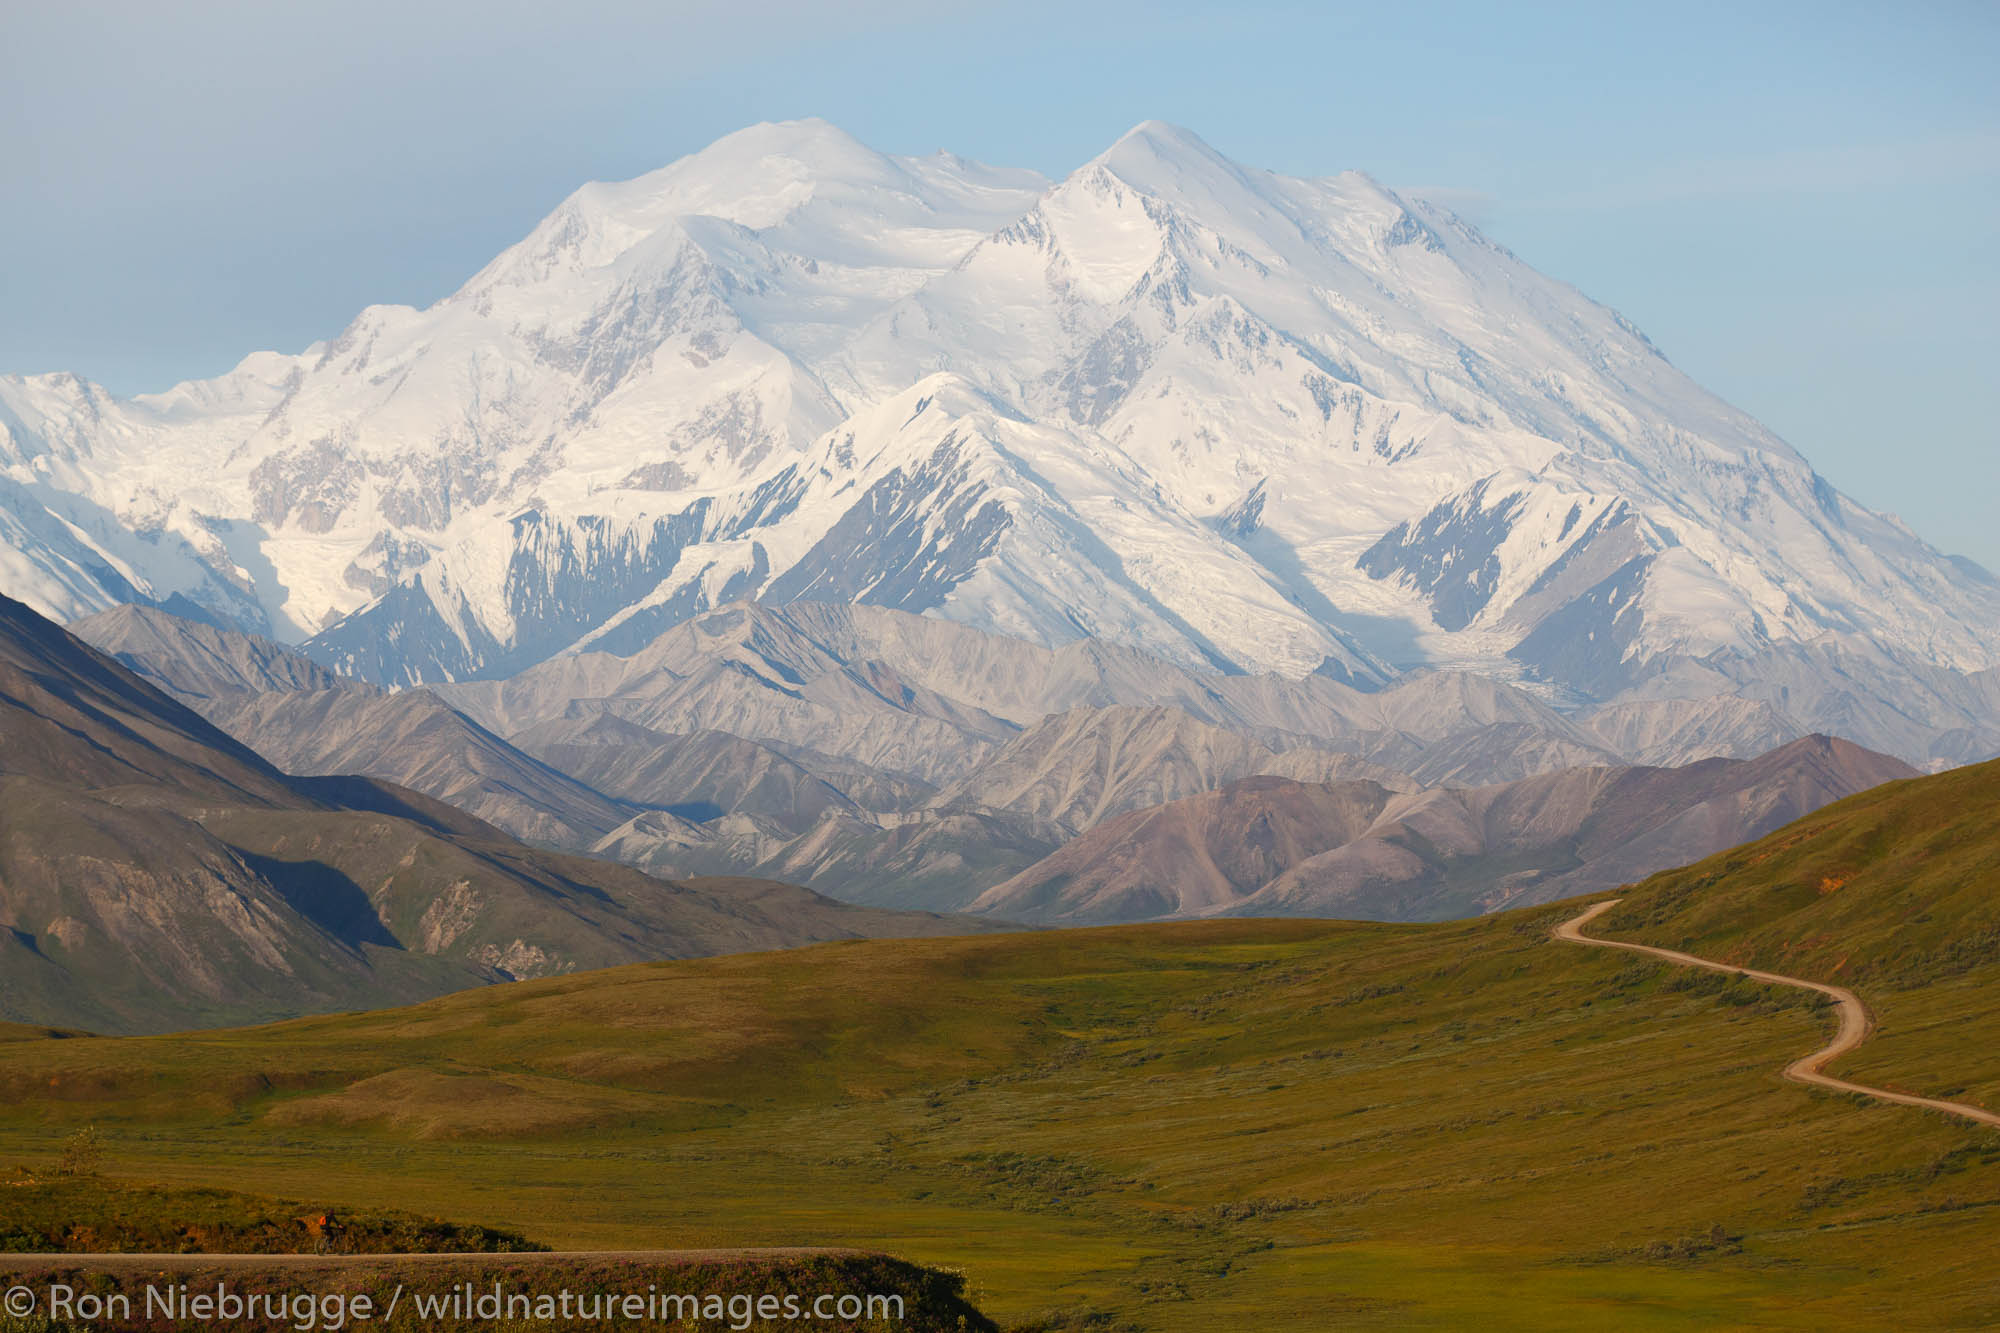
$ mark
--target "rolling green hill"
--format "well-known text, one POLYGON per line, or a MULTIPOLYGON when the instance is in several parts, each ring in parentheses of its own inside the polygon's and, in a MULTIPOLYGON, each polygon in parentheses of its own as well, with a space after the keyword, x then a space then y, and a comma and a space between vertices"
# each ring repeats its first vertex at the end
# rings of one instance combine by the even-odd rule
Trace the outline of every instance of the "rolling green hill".
MULTIPOLYGON (((522 1232, 559 1248, 811 1244, 872 1247, 968 1272, 976 1304, 1026 1327, 1963 1328, 2000 1323, 2000 1135, 1959 1120, 1788 1084, 1779 1069, 1823 1039, 1829 1020, 1803 991, 1703 982, 1698 974, 1547 938, 1577 903, 1428 926, 1248 919, 974 938, 873 941, 631 967, 457 994, 411 1008, 180 1037, 9 1041, 0 1060, 0 1162, 44 1158, 81 1123, 98 1125, 118 1174, 435 1212, 522 1232)), ((1884 1009, 1885 1049, 1908 1014, 1993 1011, 1991 963, 1934 965, 1991 921, 1992 767, 1900 783, 1831 808, 1748 848, 1636 888, 1600 931, 1723 952, 1799 945, 1766 961, 1837 967, 1884 1009), (1860 972, 1861 950, 1891 962, 1860 972)), ((1889 1073, 1914 1090, 1977 1097, 2000 1070, 2000 1042, 1907 1040, 1889 1073)), ((1836 1071, 1868 1075, 1873 1044, 1836 1071)))
POLYGON ((1878 1024, 1870 1042, 1836 1068, 1846 1077, 2000 1108, 2000 760, 1914 780, 1888 783, 1825 808, 1760 840, 1645 881, 1600 922, 1599 933, 1851 987, 1867 1002, 1878 1024))
POLYGON ((1826 807, 1767 836, 1689 866, 1651 877, 1603 920, 1606 932, 1857 985, 1906 990, 2000 963, 2000 760, 1915 780, 1889 782, 1826 807))

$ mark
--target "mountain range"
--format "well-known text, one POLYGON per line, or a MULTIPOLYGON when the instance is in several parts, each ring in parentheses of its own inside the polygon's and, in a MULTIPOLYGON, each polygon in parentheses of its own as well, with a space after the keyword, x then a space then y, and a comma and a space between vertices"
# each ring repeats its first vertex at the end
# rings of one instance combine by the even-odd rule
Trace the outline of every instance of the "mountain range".
MULTIPOLYGON (((70 374, 0 378, 0 580, 62 620, 137 601, 298 644, 309 660, 379 685, 518 683, 549 662, 642 656, 667 631, 729 604, 857 604, 983 629, 1043 649, 1139 650, 1201 679, 1318 679, 1373 691, 1421 670, 1511 681, 1567 713, 1596 708, 1590 744, 1618 753, 1756 727, 1770 743, 1821 730, 1931 766, 2000 752, 2000 583, 1833 489, 1794 449, 1678 372, 1627 320, 1527 266, 1448 211, 1356 173, 1305 181, 1235 164, 1183 129, 1147 122, 1061 181, 939 156, 884 157, 821 121, 756 126, 631 182, 586 185, 452 295, 425 309, 370 306, 336 337, 297 354, 257 353, 226 375, 124 400, 70 374)), ((865 761, 943 786, 964 775, 927 759, 930 742, 961 734, 1004 745, 1003 712, 903 727, 865 761)), ((734 729, 724 716, 669 722, 630 718, 665 734, 734 729)))
MULTIPOLYGON (((841 900, 1057 925, 1230 912, 1416 919, 1473 914, 1612 884, 1696 859, 1861 789, 1914 773, 1904 763, 1828 737, 1799 739, 1756 757, 1638 766, 1593 743, 1592 716, 1561 717, 1531 695, 1481 676, 1431 672, 1370 693, 1320 677, 1208 676, 1132 650, 1085 642, 1052 651, 907 612, 800 602, 781 609, 746 603, 697 616, 628 657, 571 653, 505 680, 390 691, 322 673, 292 649, 148 608, 126 607, 78 621, 77 632, 147 678, 164 684, 244 744, 302 773, 356 772, 412 787, 540 843, 618 860, 662 876, 749 875, 802 884, 841 900), (720 720, 744 734, 694 726, 720 720)), ((1743 713, 1717 706, 1652 739, 1669 750, 1743 713)))
MULTIPOLYGON (((200 716, 18 602, 0 597, 0 1019, 114 1032, 155 1031, 413 1000, 481 984, 661 958, 771 948, 877 933, 940 933, 977 927, 928 915, 851 907, 789 885, 733 877, 669 883, 609 861, 530 848, 453 806, 374 778, 288 776, 200 716)), ((209 641, 216 680, 323 682, 307 673, 291 678, 282 655, 255 656, 241 643, 209 641)), ((257 699, 384 698, 372 692, 324 690, 244 696, 257 699)))
POLYGON ((1318 784, 1261 776, 1106 822, 978 898, 971 909, 1022 921, 1079 925, 1189 916, 1262 915, 1421 920, 1470 916, 1614 888, 1746 842, 1853 793, 1919 775, 1901 762, 1828 737, 1807 737, 1753 760, 1712 759, 1676 769, 1582 767, 1486 787, 1397 794, 1367 781, 1318 784))

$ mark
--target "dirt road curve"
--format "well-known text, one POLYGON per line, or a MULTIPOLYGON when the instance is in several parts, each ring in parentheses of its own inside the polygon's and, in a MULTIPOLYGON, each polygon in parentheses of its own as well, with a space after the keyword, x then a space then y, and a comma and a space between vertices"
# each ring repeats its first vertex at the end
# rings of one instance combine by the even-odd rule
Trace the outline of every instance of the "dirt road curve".
POLYGON ((0 1272, 48 1268, 80 1267, 99 1272, 129 1270, 166 1271, 220 1267, 315 1268, 482 1262, 514 1268, 530 1268, 579 1262, 669 1267, 701 1263, 864 1256, 872 1251, 831 1247, 761 1248, 561 1252, 557 1251, 330 1254, 233 1254, 211 1253, 167 1254, 0 1254, 0 1272))
POLYGON ((1858 1093, 1890 1102, 1940 1111, 1993 1127, 2000 1127, 2000 1115, 1974 1106, 1896 1092, 1832 1077, 1821 1072, 1828 1063, 1862 1045, 1873 1029, 1872 1019, 1859 997, 1849 989, 1713 961, 1679 951, 1583 935, 1582 928, 1617 904, 1619 898, 1600 902, 1555 929, 1554 937, 1573 943, 1637 952, 1678 964, 1743 976, 1762 982, 1812 990, 1836 1000, 1839 1010, 1839 1029, 1833 1040, 1826 1046, 1792 1063, 1783 1071, 1786 1078, 1845 1092, 1858 1093))

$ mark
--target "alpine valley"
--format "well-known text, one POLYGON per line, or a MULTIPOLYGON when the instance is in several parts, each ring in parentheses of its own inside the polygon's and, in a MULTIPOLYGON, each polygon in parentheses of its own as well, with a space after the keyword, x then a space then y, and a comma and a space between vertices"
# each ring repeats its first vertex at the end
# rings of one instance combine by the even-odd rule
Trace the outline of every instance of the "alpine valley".
MULTIPOLYGON (((988 632, 1036 649, 1139 656, 1229 698, 1319 682, 1377 693, 1420 671, 1482 680, 1548 712, 1567 751, 1536 768, 1653 757, 1745 756, 1821 731, 1932 769, 2000 753, 2000 584, 1834 490, 1784 441, 1690 382, 1620 316, 1527 266, 1445 210, 1354 173, 1304 181, 1234 164, 1182 129, 1144 123, 1062 181, 939 156, 888 158, 817 120, 752 127, 637 180, 585 186, 457 291, 428 309, 370 306, 335 338, 296 354, 257 352, 223 377, 123 400, 72 374, 0 378, 0 586, 58 621, 140 602, 296 646, 307 660, 376 686, 445 685, 490 729, 514 682, 551 670, 618 676, 667 632, 730 603, 872 607, 988 632)), ((971 766, 926 752, 940 727, 998 749, 1039 716, 941 714, 880 734, 870 768, 946 790, 971 766)), ((801 755, 666 707, 625 721, 672 737, 715 730, 767 745, 772 782, 801 755)), ((569 790, 545 832, 604 831, 608 810, 569 790)), ((807 762, 795 816, 840 810, 841 783, 807 762)), ((1258 745, 1281 756, 1318 732, 1262 718, 1258 745)), ((948 699, 949 657, 900 683, 948 699)), ((1120 690, 1114 664, 1093 707, 1163 702, 1120 690)), ((546 754, 589 741, 550 730, 528 740, 546 754)), ((1269 768, 1245 751, 1228 780, 1269 768)))
POLYGON ((68 374, 0 378, 0 1276, 11 1327, 110 1327, 57 1315, 54 1282, 103 1299, 176 1272, 176 1290, 368 1290, 445 1333, 534 1321, 427 1311, 419 1290, 621 1292, 578 1326, 675 1328, 792 1328, 778 1297, 841 1296, 827 1329, 1165 1333, 1222 1328, 2000 1328, 2000 819, 2000 581, 1837 492, 1782 440, 1681 375, 1634 327, 1427 202, 1354 174, 1304 181, 1236 165, 1184 130, 1147 122, 1060 182, 951 157, 891 158, 809 120, 752 127, 635 181, 587 185, 451 295, 426 309, 372 306, 330 341, 129 400, 68 374))

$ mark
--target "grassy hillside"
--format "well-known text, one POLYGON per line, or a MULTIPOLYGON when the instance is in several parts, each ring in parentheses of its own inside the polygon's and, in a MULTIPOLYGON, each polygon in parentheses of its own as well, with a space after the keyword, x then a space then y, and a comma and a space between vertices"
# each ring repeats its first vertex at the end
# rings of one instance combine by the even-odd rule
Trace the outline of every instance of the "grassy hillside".
POLYGON ((1889 783, 1837 802, 1764 838, 1644 882, 1606 920, 1606 931, 1631 933, 1703 952, 1788 966, 1879 987, 1917 987, 2000 961, 2000 760, 1915 780, 1889 783))
MULTIPOLYGON (((99 1126, 116 1173, 470 1217, 564 1248, 825 1244, 878 1248, 968 1272, 978 1306, 1020 1327, 1056 1310, 1075 1327, 1485 1326, 1490 1328, 1965 1327, 2000 1321, 2000 1289, 1985 1259, 2000 1231, 2000 1136, 1939 1117, 1809 1091, 1779 1079, 1778 1068, 1821 1038, 1826 1021, 1796 993, 1689 988, 1671 968, 1547 940, 1568 907, 1430 927, 1262 920, 821 946, 793 952, 646 965, 450 996, 415 1008, 176 1037, 9 1042, 0 1068, 0 1159, 43 1160, 79 1124, 99 1126)), ((1933 1091, 1961 1079, 1961 1052, 1945 1050, 1910 1079, 1933 1091)))
POLYGON ((1868 1003, 1879 1024, 1869 1043, 1834 1068, 1843 1076, 2000 1107, 2000 760, 1879 787, 1827 807, 1760 840, 1648 880, 1602 920, 1600 932, 1850 986, 1868 1003))

